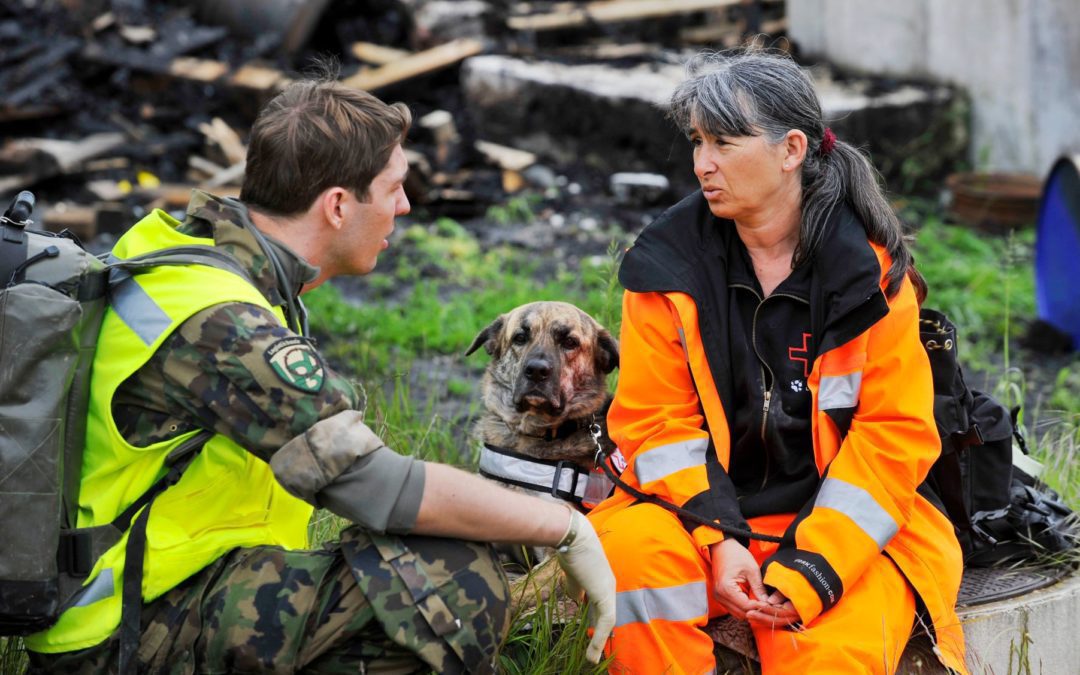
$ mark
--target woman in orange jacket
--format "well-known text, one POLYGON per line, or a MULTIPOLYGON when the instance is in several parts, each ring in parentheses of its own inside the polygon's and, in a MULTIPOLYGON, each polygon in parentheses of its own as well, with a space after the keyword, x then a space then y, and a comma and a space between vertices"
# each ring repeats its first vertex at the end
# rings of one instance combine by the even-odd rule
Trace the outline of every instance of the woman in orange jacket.
POLYGON ((954 609, 962 570, 961 553, 949 521, 933 503, 923 481, 941 449, 933 418, 931 370, 918 336, 917 278, 899 226, 867 160, 823 125, 819 101, 807 75, 788 58, 753 51, 732 55, 701 55, 671 100, 671 116, 689 135, 701 188, 645 228, 619 270, 624 293, 620 383, 608 417, 609 432, 629 461, 623 479, 645 497, 619 490, 590 514, 617 577, 617 623, 609 649, 614 655, 613 673, 706 673, 715 669, 712 641, 701 629, 710 618, 728 612, 752 624, 764 673, 893 673, 913 631, 928 631, 944 666, 965 673, 963 636, 954 609))

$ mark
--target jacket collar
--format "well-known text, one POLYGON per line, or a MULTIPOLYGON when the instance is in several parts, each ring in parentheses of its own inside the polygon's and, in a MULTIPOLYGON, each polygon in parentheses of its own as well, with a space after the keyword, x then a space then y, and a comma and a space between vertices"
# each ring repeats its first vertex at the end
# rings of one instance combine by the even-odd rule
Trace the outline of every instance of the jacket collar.
MULTIPOLYGON (((619 280, 628 291, 683 292, 694 298, 701 316, 708 312, 709 296, 715 296, 715 289, 705 289, 706 284, 726 283, 726 273, 708 273, 709 269, 727 270, 731 236, 736 236, 732 221, 720 219, 712 215, 702 194, 697 190, 663 214, 645 229, 625 257, 619 272, 619 280)), ((820 353, 841 346, 866 330, 887 313, 887 303, 881 289, 882 267, 861 223, 847 204, 840 204, 827 221, 823 242, 811 261, 811 320, 813 329, 820 338, 820 353)))
POLYGON ((249 229, 255 227, 251 222, 247 207, 237 200, 225 200, 200 190, 194 190, 186 212, 186 217, 180 228, 184 233, 208 235, 214 239, 215 245, 234 257, 249 271, 256 286, 274 306, 286 304, 280 288, 288 289, 294 297, 298 296, 304 284, 314 280, 318 275, 318 269, 307 262, 287 246, 267 235, 263 235, 276 254, 284 270, 283 284, 279 285, 274 269, 255 237, 249 229))

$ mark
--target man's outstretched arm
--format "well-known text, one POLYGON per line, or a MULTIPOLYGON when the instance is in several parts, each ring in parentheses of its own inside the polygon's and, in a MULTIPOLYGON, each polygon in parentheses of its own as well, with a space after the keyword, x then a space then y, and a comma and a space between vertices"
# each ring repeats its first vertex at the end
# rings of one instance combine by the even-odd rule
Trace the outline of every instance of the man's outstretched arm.
POLYGON ((553 546, 571 582, 587 593, 594 608, 594 633, 586 657, 597 662, 615 620, 615 579, 591 523, 579 512, 565 505, 511 491, 480 477, 446 465, 424 462, 392 452, 362 421, 362 413, 347 410, 317 424, 282 447, 269 462, 280 483, 293 494, 369 528, 481 541, 553 546))
POLYGON ((552 546, 557 548, 559 561, 571 581, 587 593, 594 609, 593 620, 594 632, 586 656, 593 663, 598 662, 615 621, 615 579, 596 534, 589 521, 579 512, 564 504, 544 500, 506 489, 477 476, 446 465, 426 463, 424 489, 413 532, 473 540, 552 546))
POLYGON ((491 541, 515 544, 556 546, 567 531, 570 515, 566 505, 540 499, 504 488, 481 477, 447 465, 425 462, 424 488, 413 532, 417 533, 482 541, 491 541))

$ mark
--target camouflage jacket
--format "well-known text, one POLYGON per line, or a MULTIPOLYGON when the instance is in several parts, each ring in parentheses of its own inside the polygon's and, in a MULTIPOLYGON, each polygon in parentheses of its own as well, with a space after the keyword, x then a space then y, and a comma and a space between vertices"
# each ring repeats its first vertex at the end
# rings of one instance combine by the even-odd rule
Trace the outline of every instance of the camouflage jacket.
MULTIPOLYGON (((228 302, 212 306, 188 319, 167 339, 153 357, 118 389, 111 404, 120 433, 133 445, 145 446, 197 428, 208 429, 228 437, 272 466, 276 477, 292 494, 376 530, 407 531, 414 524, 424 480, 423 464, 389 450, 361 421, 362 400, 351 381, 328 366, 308 338, 296 335, 266 309, 249 304, 228 302), (285 345, 308 361, 316 376, 303 381, 291 376, 275 357, 285 345)), ((201 191, 195 191, 179 230, 190 235, 213 238, 215 245, 236 258, 249 272, 259 290, 273 306, 285 305, 273 267, 250 231, 250 220, 237 202, 226 202, 201 191)), ((283 244, 267 237, 285 271, 283 286, 298 295, 303 285, 316 277, 318 271, 283 244)))

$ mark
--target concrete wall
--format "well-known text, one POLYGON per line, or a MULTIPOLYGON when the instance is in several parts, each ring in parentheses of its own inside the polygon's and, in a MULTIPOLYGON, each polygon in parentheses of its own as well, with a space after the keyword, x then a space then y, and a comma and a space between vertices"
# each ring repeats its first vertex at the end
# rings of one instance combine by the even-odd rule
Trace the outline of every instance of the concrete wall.
POLYGON ((1080 152, 1080 0, 787 0, 790 36, 805 54, 820 57, 842 67, 862 72, 934 80, 967 88, 973 103, 971 162, 979 169, 1026 172, 1044 176, 1056 158, 1067 152, 1080 152))

